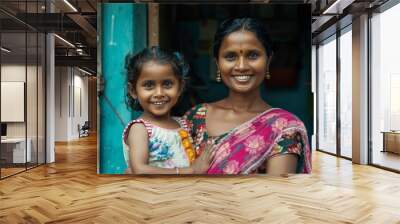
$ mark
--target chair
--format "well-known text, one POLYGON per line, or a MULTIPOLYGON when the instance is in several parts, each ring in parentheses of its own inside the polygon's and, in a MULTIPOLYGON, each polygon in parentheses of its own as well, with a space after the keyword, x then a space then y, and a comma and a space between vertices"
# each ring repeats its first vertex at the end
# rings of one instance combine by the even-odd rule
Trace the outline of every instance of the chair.
POLYGON ((80 127, 79 123, 78 126, 79 138, 82 137, 87 137, 89 134, 90 125, 89 121, 85 121, 85 123, 80 127))

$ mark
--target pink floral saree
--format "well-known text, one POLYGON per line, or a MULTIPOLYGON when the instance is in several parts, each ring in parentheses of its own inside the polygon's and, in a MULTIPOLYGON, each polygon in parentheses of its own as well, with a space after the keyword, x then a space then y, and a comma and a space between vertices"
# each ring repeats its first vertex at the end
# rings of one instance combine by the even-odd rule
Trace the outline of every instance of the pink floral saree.
POLYGON ((234 129, 225 136, 220 139, 217 144, 213 145, 210 149, 212 152, 213 159, 207 174, 249 174, 265 163, 266 159, 279 154, 293 153, 299 156, 297 167, 297 173, 311 173, 311 154, 306 130, 304 124, 294 115, 282 109, 274 108, 264 112, 251 120, 234 129), (281 145, 289 138, 296 140, 297 144, 288 144, 284 147, 281 145), (282 144, 278 145, 278 141, 282 144))

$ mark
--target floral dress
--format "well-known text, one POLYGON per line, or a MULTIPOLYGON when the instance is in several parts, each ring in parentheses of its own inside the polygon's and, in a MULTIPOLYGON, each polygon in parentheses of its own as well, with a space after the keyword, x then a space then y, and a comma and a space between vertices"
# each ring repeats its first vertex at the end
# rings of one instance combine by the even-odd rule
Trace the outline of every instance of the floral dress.
POLYGON ((235 174, 255 172, 265 172, 265 161, 274 156, 292 153, 298 155, 297 169, 296 173, 307 173, 311 172, 311 153, 309 147, 305 128, 302 122, 292 114, 279 108, 272 108, 249 121, 220 136, 208 136, 206 125, 207 104, 199 104, 187 112, 184 118, 189 121, 189 126, 197 156, 200 155, 207 145, 213 146, 214 157, 208 174, 235 174), (254 131, 257 127, 259 131, 254 131))
POLYGON ((130 164, 129 147, 126 142, 131 126, 136 123, 140 123, 144 125, 147 131, 149 144, 148 145, 149 149, 148 164, 155 167, 166 168, 177 168, 189 167, 195 158, 195 153, 192 146, 190 136, 188 133, 188 124, 184 119, 173 117, 180 125, 180 128, 174 129, 166 129, 153 124, 143 119, 131 120, 124 130, 123 135, 124 157, 128 168, 126 172, 130 173, 131 169, 130 164))

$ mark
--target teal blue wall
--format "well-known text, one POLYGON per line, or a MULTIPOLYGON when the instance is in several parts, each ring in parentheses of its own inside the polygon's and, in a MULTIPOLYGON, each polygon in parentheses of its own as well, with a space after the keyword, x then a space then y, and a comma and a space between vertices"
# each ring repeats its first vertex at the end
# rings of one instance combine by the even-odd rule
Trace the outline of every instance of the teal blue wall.
POLYGON ((146 47, 147 43, 147 27, 142 24, 147 24, 147 6, 144 4, 134 4, 130 3, 124 4, 116 4, 109 3, 105 4, 101 4, 101 24, 97 24, 101 27, 101 53, 102 51, 101 65, 102 74, 104 81, 104 92, 99 96, 100 114, 100 137, 99 172, 103 174, 116 174, 123 173, 126 168, 123 155, 122 144, 122 134, 125 124, 138 114, 129 109, 125 103, 126 85, 126 78, 124 66, 125 60, 125 56, 130 52, 134 53, 146 47))

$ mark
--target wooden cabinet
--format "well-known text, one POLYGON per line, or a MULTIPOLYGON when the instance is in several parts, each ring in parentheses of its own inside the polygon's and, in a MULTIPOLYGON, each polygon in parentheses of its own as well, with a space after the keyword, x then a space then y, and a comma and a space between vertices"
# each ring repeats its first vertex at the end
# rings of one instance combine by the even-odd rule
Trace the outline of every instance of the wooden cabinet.
POLYGON ((400 131, 391 131, 389 132, 382 132, 383 134, 383 152, 390 152, 400 154, 400 131))

